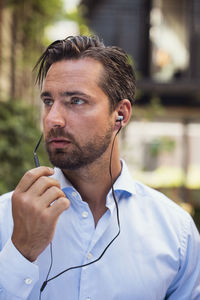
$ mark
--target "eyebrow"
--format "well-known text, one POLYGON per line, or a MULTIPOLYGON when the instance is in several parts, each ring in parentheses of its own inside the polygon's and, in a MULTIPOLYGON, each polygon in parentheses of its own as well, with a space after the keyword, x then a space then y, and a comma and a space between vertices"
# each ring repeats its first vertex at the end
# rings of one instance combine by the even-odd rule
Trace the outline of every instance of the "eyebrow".
POLYGON ((60 93, 61 96, 63 97, 76 95, 83 96, 90 98, 90 96, 89 95, 79 91, 74 90, 76 91, 72 91, 70 92, 68 91, 60 93))
POLYGON ((41 100, 43 97, 51 97, 52 96, 51 93, 46 91, 47 92, 42 92, 40 96, 41 100))
MULTIPOLYGON (((70 92, 68 91, 60 93, 60 96, 63 97, 76 95, 83 96, 90 98, 91 98, 89 95, 79 91, 74 90, 76 91, 72 91, 70 92)), ((46 91, 45 91, 43 92, 42 92, 40 96, 41 98, 46 97, 52 97, 52 94, 50 92, 46 91)))

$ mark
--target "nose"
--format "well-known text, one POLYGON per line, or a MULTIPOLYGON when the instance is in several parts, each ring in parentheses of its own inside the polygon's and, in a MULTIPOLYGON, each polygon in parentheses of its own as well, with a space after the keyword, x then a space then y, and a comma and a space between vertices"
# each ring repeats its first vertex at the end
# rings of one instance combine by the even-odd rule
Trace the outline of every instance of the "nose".
POLYGON ((50 109, 44 118, 44 121, 49 128, 58 127, 65 127, 66 123, 65 116, 63 111, 63 107, 62 109, 61 106, 54 103, 51 107, 50 109))

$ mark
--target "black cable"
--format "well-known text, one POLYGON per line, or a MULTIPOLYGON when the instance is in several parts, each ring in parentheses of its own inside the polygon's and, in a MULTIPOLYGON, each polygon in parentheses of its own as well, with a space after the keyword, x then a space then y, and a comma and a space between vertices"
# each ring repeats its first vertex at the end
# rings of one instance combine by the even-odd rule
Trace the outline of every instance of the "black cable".
MULTIPOLYGON (((109 243, 105 248, 99 257, 93 261, 92 261, 88 263, 76 266, 70 267, 66 269, 54 276, 48 279, 53 263, 52 243, 51 241, 50 246, 50 250, 51 260, 49 269, 45 280, 42 285, 40 289, 39 300, 41 300, 41 295, 47 284, 49 282, 55 279, 60 276, 64 273, 68 271, 76 269, 85 267, 95 263, 101 259, 107 250, 117 237, 119 236, 120 232, 120 226, 119 209, 115 194, 114 188, 113 186, 112 167, 112 156, 115 142, 116 138, 122 127, 121 122, 120 123, 120 127, 114 137, 112 145, 111 150, 109 165, 109 173, 111 181, 111 187, 112 193, 116 208, 117 220, 118 227, 118 231, 116 235, 109 243)), ((42 135, 34 151, 34 158, 35 162, 38 161, 37 155, 36 152, 38 148, 42 138, 42 135), (36 155, 36 159, 35 161, 35 157, 36 155)), ((37 167, 39 166, 38 164, 37 167)))
MULTIPOLYGON (((48 279, 49 275, 50 274, 53 263, 53 255, 52 246, 52 242, 50 242, 50 264, 47 275, 46 276, 45 283, 48 279)), ((41 290, 40 288, 39 300, 41 300, 41 290)))
POLYGON ((40 138, 33 152, 34 159, 35 167, 39 167, 40 166, 38 157, 36 152, 37 152, 39 146, 43 137, 43 133, 40 137, 40 138))

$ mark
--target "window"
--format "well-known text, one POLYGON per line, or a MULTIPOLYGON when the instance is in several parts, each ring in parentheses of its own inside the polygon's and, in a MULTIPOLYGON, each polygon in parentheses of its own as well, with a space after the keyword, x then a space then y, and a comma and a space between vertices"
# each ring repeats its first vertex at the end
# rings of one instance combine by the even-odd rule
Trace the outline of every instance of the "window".
POLYGON ((173 79, 178 79, 185 76, 189 66, 189 32, 190 28, 189 23, 189 0, 153 0, 153 2, 150 17, 150 35, 151 51, 150 70, 151 76, 154 80, 166 82, 173 79))

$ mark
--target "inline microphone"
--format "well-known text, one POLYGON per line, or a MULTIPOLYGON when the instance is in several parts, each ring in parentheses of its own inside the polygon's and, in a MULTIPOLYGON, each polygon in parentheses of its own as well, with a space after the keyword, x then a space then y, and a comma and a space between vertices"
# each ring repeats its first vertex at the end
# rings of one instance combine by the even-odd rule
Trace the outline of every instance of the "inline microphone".
POLYGON ((43 133, 40 137, 40 138, 33 152, 34 159, 35 167, 39 167, 40 165, 38 157, 36 152, 37 152, 39 146, 43 137, 43 133))

